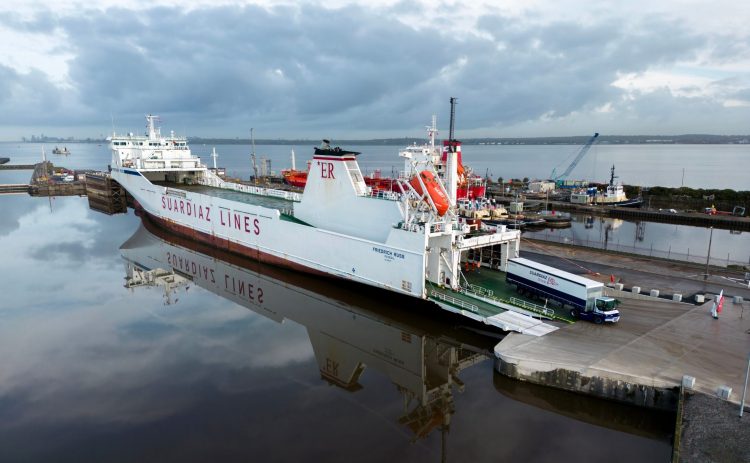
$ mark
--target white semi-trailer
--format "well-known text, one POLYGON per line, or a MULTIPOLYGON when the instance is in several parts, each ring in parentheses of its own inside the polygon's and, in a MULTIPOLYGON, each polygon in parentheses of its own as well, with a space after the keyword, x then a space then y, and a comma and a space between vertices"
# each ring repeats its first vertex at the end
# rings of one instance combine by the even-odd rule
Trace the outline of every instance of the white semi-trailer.
POLYGON ((538 296, 545 299, 555 301, 563 305, 571 307, 570 313, 573 317, 592 321, 598 324, 605 322, 613 323, 619 321, 620 314, 616 308, 617 302, 614 298, 604 296, 602 283, 523 258, 513 258, 508 260, 506 279, 508 283, 516 285, 519 292, 538 296))

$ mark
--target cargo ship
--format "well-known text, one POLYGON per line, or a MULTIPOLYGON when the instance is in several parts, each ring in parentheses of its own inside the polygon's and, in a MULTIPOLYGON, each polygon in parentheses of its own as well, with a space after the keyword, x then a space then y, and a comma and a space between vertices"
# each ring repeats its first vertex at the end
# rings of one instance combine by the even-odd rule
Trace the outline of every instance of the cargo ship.
POLYGON ((357 161, 358 152, 325 146, 315 148, 303 194, 225 181, 209 169, 191 151, 186 138, 174 134, 164 135, 156 124, 157 116, 147 115, 145 135, 113 135, 108 139, 112 153, 111 175, 135 200, 136 209, 158 225, 177 234, 264 262, 306 272, 360 283, 435 302, 443 308, 504 329, 525 329, 539 325, 493 305, 487 310, 479 310, 482 304, 466 302, 465 294, 468 284, 460 266, 484 254, 486 265, 501 271, 506 268, 508 259, 519 256, 520 232, 502 227, 490 231, 473 228, 459 220, 456 210, 459 142, 452 137, 442 143, 447 148, 447 160, 443 176, 438 176, 429 150, 414 151, 406 158, 409 169, 400 185, 403 193, 378 191, 367 187, 357 161))

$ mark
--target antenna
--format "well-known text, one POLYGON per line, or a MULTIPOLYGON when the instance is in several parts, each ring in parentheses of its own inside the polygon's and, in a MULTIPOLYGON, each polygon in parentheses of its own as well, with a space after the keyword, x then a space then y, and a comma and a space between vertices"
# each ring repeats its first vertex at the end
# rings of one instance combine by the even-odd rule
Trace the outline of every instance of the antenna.
POLYGON ((113 137, 115 134, 115 130, 113 114, 111 113, 110 113, 112 127, 112 131, 113 137))

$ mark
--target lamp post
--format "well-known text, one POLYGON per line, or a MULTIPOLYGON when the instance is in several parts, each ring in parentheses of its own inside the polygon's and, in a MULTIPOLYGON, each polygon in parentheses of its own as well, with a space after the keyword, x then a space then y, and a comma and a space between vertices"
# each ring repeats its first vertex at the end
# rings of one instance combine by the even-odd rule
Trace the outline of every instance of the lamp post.
POLYGON ((746 371, 746 376, 744 386, 743 393, 740 405, 739 417, 742 418, 743 414, 744 406, 747 390, 748 380, 749 375, 750 377, 750 352, 748 355, 748 365, 746 371))
POLYGON ((713 226, 711 226, 710 229, 710 234, 708 247, 706 263, 706 271, 704 276, 704 280, 708 278, 709 272, 709 264, 711 251, 711 247, 713 230, 713 226))

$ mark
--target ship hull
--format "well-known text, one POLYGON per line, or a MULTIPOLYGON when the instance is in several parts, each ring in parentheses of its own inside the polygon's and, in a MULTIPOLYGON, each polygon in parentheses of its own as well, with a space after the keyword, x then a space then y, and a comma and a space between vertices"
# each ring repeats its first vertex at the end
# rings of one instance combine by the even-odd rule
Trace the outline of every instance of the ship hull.
POLYGON ((425 299, 425 244, 413 239, 414 234, 394 228, 385 244, 311 226, 284 214, 280 210, 154 184, 137 171, 125 169, 113 169, 112 177, 134 197, 141 212, 161 227, 181 235, 260 261, 318 275, 326 275, 362 283, 425 299))
POLYGON ((604 201, 598 202, 596 203, 600 205, 622 207, 630 207, 637 208, 642 207, 643 201, 640 197, 635 199, 631 199, 620 201, 616 201, 610 202, 604 201))

